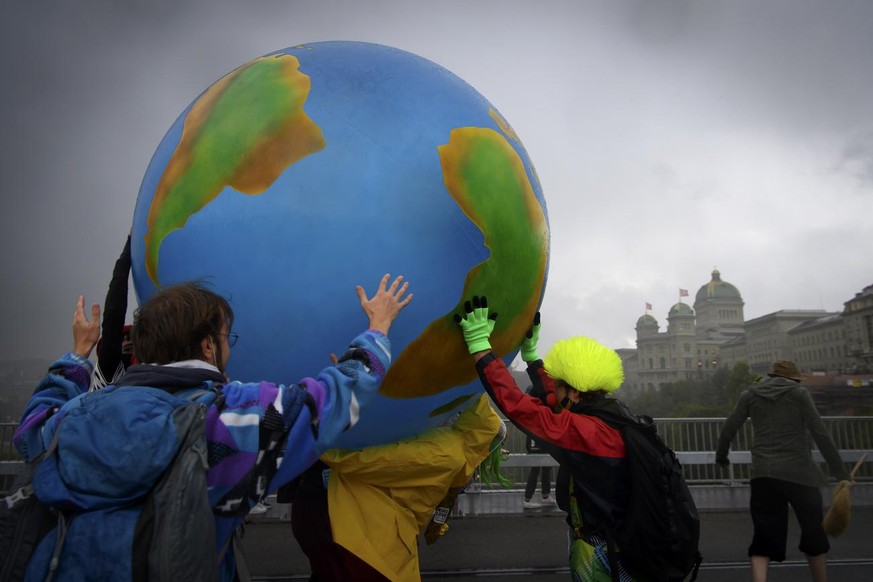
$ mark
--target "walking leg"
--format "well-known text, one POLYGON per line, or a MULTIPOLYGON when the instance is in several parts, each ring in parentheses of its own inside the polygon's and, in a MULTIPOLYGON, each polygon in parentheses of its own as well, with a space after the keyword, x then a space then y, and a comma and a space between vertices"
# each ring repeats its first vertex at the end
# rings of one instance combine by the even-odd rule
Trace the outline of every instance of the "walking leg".
POLYGON ((750 558, 751 566, 752 582, 766 582, 770 558, 765 556, 752 555, 750 558))
POLYGON ((806 555, 807 559, 812 575, 813 582, 827 582, 827 553, 814 556, 806 555))

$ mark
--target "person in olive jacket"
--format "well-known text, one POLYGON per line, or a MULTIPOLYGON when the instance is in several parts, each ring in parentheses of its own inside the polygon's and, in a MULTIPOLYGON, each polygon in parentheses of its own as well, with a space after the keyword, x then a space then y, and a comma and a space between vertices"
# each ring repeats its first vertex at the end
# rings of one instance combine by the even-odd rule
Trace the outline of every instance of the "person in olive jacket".
POLYGON ((826 581, 827 556, 830 546, 822 525, 823 513, 820 486, 827 482, 812 456, 809 435, 811 435, 834 477, 841 480, 850 480, 849 475, 835 444, 823 423, 807 390, 798 383, 804 378, 792 361, 783 360, 775 362, 768 378, 751 386, 741 394, 735 407, 722 428, 716 452, 716 463, 722 466, 729 465, 728 452, 732 440, 747 418, 751 417, 754 431, 754 441, 751 447, 752 461, 750 510, 754 526, 753 538, 749 550, 753 582, 766 581, 770 559, 779 562, 785 560, 788 520, 788 503, 794 508, 801 530, 799 549, 806 555, 815 582, 826 581))

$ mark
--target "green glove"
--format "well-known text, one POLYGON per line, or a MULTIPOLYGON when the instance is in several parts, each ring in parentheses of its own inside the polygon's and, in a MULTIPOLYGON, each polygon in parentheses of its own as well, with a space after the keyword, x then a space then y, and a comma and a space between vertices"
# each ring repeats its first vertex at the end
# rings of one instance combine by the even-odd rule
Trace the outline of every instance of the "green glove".
POLYGON ((540 359, 537 350, 537 345, 541 327, 540 322, 540 312, 536 312, 532 325, 522 342, 521 347, 521 352, 522 360, 527 363, 540 359))
POLYGON ((474 296, 471 301, 465 301, 465 318, 455 313, 454 318, 461 328, 470 354, 491 350, 489 339, 496 323, 497 313, 489 315, 486 296, 474 296))

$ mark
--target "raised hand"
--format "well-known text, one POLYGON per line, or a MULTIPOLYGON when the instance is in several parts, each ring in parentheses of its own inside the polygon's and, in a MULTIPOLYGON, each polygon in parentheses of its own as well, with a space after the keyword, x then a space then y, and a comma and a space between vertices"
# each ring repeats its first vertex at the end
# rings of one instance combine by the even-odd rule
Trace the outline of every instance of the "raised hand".
POLYGON ((536 312, 532 325, 527 332, 521 344, 521 354, 523 362, 532 362, 539 359, 537 348, 541 325, 540 322, 540 312, 536 312))
POLYGON ((454 318, 461 328, 470 354, 474 354, 478 352, 490 351, 491 347, 489 339, 496 323, 497 313, 489 314, 486 297, 473 296, 472 301, 465 301, 465 317, 455 313, 454 318))
POLYGON ((86 358, 90 357, 90 354, 100 337, 100 305, 95 303, 91 305, 91 321, 87 319, 84 308, 85 303, 83 294, 78 299, 73 321, 74 353, 78 354, 86 358))
POLYGON ((369 327, 387 335, 391 325, 397 317, 402 309, 406 307, 413 299, 413 293, 406 294, 408 287, 408 282, 403 282, 403 276, 397 276, 389 287, 390 274, 386 274, 382 277, 377 291, 372 298, 368 298, 366 291, 359 285, 355 287, 363 310, 369 319, 369 327))

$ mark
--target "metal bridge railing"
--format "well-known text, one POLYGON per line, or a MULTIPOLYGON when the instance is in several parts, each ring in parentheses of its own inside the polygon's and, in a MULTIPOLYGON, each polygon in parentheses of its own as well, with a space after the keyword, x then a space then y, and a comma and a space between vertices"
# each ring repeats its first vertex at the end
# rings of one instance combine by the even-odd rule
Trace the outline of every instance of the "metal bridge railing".
MULTIPOLYGON (((714 464, 714 453, 724 418, 696 418, 688 419, 662 418, 656 420, 659 432, 666 444, 676 451, 687 480, 692 484, 734 484, 748 482, 751 458, 749 450, 753 435, 751 422, 747 421, 735 437, 731 449, 731 465, 726 472, 714 464)), ((824 422, 846 462, 856 462, 864 452, 873 451, 873 417, 823 417, 824 422)), ((526 481, 528 468, 532 466, 553 466, 557 464, 547 455, 531 455, 526 453, 525 444, 526 436, 512 424, 507 422, 508 431, 505 446, 511 455, 502 463, 502 472, 518 486, 523 487, 526 481)), ((21 466, 20 458, 12 445, 12 435, 17 427, 16 423, 0 423, 0 494, 7 492, 13 478, 21 466)), ((873 481, 873 457, 860 468, 856 481, 873 481)), ((819 453, 814 451, 815 458, 824 465, 819 453)))
MULTIPOLYGON (((739 431, 732 442, 730 455, 731 465, 726 471, 715 465, 715 451, 725 418, 661 418, 656 420, 659 434, 668 446, 676 451, 687 481, 692 484, 735 483, 748 482, 751 459, 750 448, 753 436, 752 422, 748 420, 739 431)), ((823 417, 824 424, 832 436, 845 462, 856 462, 865 452, 873 451, 873 417, 823 417)), ((502 472, 519 486, 523 487, 526 481, 527 469, 532 466, 557 466, 556 462, 547 455, 530 455, 525 452, 525 435, 511 423, 507 423, 508 433, 505 448, 511 453, 501 466, 502 472)), ((868 458, 857 474, 856 481, 873 481, 873 458, 868 458)), ((823 468, 827 468, 819 452, 814 449, 813 455, 823 468)))

